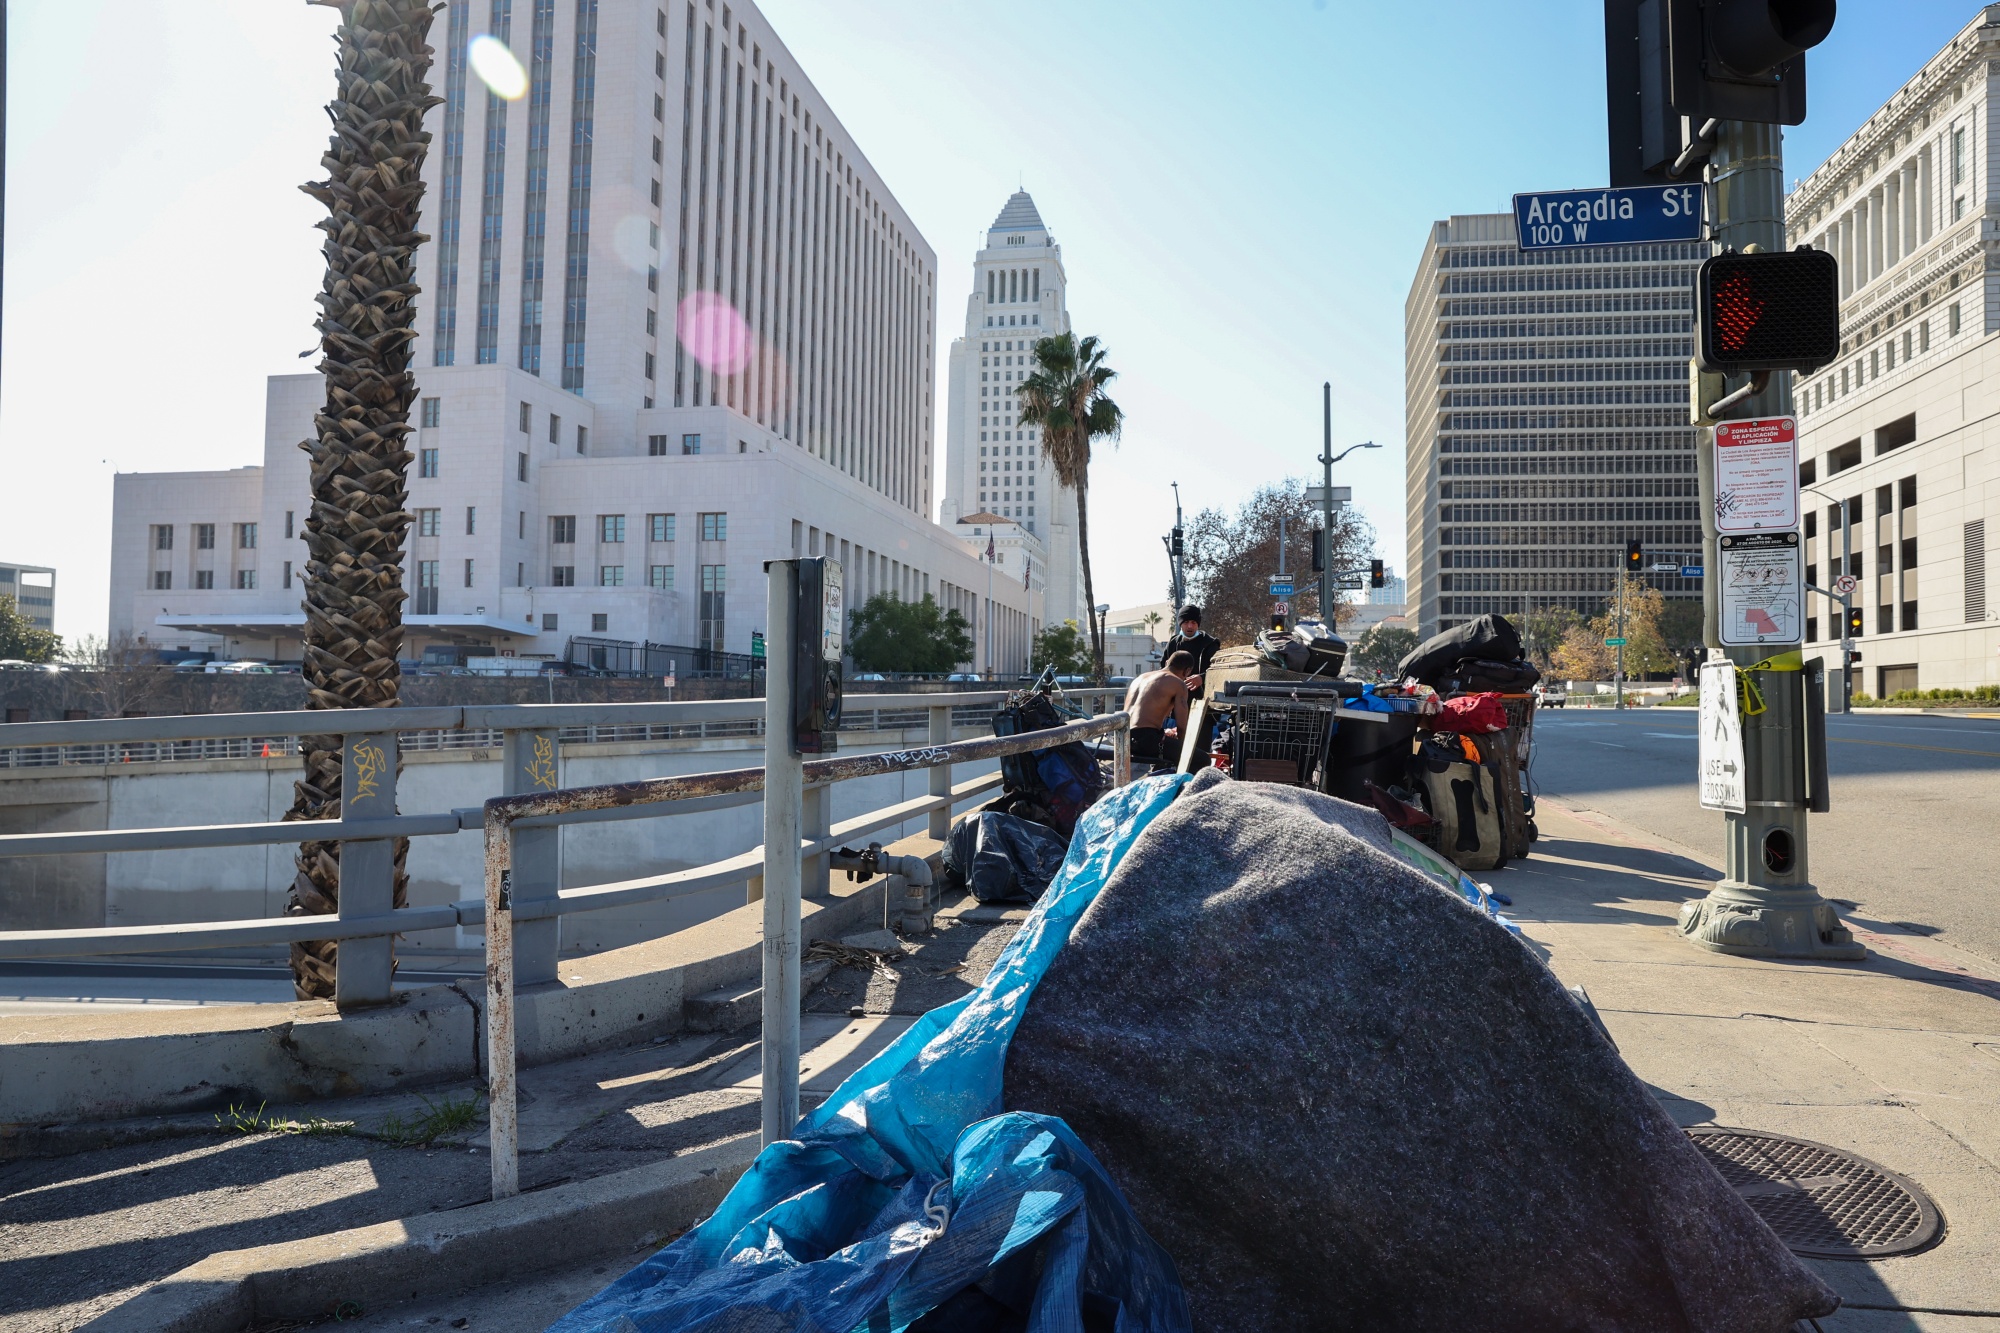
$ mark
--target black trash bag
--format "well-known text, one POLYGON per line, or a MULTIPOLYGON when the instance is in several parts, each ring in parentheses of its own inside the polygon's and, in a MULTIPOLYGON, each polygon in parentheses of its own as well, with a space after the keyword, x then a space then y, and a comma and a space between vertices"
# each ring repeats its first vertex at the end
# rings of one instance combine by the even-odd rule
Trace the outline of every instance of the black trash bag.
POLYGON ((1048 826, 1005 813, 982 811, 955 824, 943 855, 947 886, 967 890, 981 902, 1035 901, 1045 892, 1066 856, 1067 841, 1048 826))
POLYGON ((1832 1313, 1839 1298, 1789 1252, 1676 1125, 1554 975, 1504 927, 1388 852, 1390 832, 1377 812, 1308 791, 1231 780, 1201 773, 1134 843, 1034 990, 1004 1066, 1003 1106, 1062 1117, 1118 1182, 1146 1231, 1171 1253, 1201 1333, 1478 1329, 1482 1333, 1788 1333, 1795 1321, 1832 1313))
POLYGON ((1495 662, 1514 662, 1524 657, 1519 632, 1502 616, 1487 614, 1427 639, 1403 658, 1396 668, 1397 679, 1412 678, 1433 688, 1453 665, 1466 658, 1495 662))
POLYGON ((1524 659, 1510 662, 1485 661, 1468 658, 1455 663, 1437 687, 1446 694, 1492 692, 1518 694, 1528 692, 1541 678, 1540 670, 1524 659))

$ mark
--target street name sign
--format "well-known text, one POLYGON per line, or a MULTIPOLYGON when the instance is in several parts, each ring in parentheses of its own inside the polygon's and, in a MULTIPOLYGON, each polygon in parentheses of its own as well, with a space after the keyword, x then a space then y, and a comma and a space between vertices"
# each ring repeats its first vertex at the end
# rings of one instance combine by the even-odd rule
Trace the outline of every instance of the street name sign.
POLYGON ((1720 533, 1783 532, 1799 525, 1799 486, 1796 419, 1788 416, 1719 422, 1714 428, 1716 530, 1720 533))
POLYGON ((1752 646, 1801 642, 1801 612, 1804 595, 1798 533, 1788 532, 1739 536, 1723 535, 1718 538, 1721 604, 1718 631, 1724 646, 1752 646))
POLYGON ((1617 647, 1621 647, 1627 645, 1627 639, 1622 637, 1612 637, 1604 640, 1606 646, 1617 647))
POLYGON ((1295 584, 1289 579, 1281 580, 1273 578, 1268 584, 1269 594, 1274 597, 1290 597, 1295 591, 1295 584))
POLYGON ((1746 813, 1743 734, 1737 703, 1736 667, 1732 661, 1720 660, 1701 664, 1699 702, 1698 765, 1699 804, 1702 808, 1740 813, 1746 813))
POLYGON ((1335 587, 1345 590, 1358 590, 1366 587, 1366 579, 1351 577, 1341 577, 1336 580, 1335 587))
POLYGON ((1692 241, 1702 239, 1702 185, 1672 185, 1516 194, 1513 198, 1518 244, 1524 250, 1673 241, 1692 241))
POLYGON ((1702 577, 1704 572, 1704 567, 1699 565, 1684 565, 1680 567, 1680 576, 1686 578, 1702 577))

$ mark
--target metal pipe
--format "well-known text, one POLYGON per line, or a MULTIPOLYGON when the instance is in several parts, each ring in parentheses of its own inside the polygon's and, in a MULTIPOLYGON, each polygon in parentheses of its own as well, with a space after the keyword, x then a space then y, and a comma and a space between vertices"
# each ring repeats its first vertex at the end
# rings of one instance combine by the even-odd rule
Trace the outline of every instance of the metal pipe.
POLYGON ((791 1138, 799 1117, 799 989, 802 869, 800 849, 804 786, 803 762, 794 749, 791 697, 794 687, 794 605, 797 587, 796 561, 775 561, 767 563, 765 768, 764 773, 764 870, 762 977, 762 1141, 765 1145, 791 1138))

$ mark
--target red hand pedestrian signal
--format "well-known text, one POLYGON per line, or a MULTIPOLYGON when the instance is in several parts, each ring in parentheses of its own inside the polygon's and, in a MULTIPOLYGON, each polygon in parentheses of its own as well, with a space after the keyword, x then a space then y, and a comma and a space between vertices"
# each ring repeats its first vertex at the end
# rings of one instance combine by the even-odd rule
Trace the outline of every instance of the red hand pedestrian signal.
POLYGON ((1746 275, 1739 271, 1728 274, 1714 292, 1712 317, 1714 322, 1718 349, 1727 354, 1740 353, 1763 313, 1766 303, 1759 298, 1752 282, 1746 275))
POLYGON ((1705 260, 1697 276, 1698 356, 1705 370, 1732 373, 1785 369, 1808 371, 1827 364, 1840 354, 1838 264, 1829 252, 1803 249, 1774 253, 1727 253, 1705 260))

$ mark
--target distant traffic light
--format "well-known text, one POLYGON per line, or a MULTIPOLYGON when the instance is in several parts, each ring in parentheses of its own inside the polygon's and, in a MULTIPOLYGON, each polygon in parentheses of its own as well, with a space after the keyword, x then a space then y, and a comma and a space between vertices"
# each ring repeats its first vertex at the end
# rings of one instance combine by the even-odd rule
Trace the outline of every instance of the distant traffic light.
POLYGON ((1311 571, 1317 573, 1326 570, 1326 531, 1322 528, 1311 529, 1312 544, 1311 571))
POLYGON ((1724 253, 1705 260, 1697 275, 1698 356, 1704 370, 1734 373, 1775 369, 1814 370, 1833 361, 1840 352, 1839 280, 1837 259, 1828 252, 1804 248, 1772 253, 1724 253))
POLYGON ((1385 584, 1385 570, 1384 561, 1380 558, 1371 559, 1369 580, 1371 588, 1382 588, 1385 584))
POLYGON ((1864 609, 1859 607, 1850 607, 1846 612, 1847 630, 1847 638, 1857 638, 1862 636, 1864 627, 1864 609))
POLYGON ((1828 37, 1835 21, 1835 0, 1604 0, 1611 183, 1615 188, 1696 178, 1696 153, 1677 178, 1672 169, 1694 133, 1710 119, 1796 125, 1806 116, 1805 52, 1828 37))
POLYGON ((1184 554, 1184 536, 1183 529, 1178 525, 1171 530, 1170 547, 1170 554, 1175 558, 1181 558, 1184 554))
POLYGON ((1642 544, 1639 539, 1632 539, 1627 542, 1625 562, 1625 569, 1628 574, 1637 574, 1643 572, 1643 557, 1642 544))

